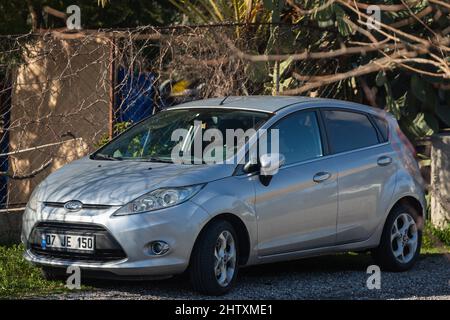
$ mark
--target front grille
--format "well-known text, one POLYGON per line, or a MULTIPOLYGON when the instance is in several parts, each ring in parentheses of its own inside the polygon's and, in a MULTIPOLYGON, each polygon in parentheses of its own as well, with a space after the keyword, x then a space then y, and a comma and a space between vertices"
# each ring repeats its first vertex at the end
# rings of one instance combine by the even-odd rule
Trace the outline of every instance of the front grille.
POLYGON ((103 227, 99 225, 84 223, 75 223, 55 222, 39 222, 35 228, 44 229, 54 229, 67 232, 67 231, 72 232, 78 233, 79 232, 85 233, 94 232, 107 232, 107 230, 103 227))
MULTIPOLYGON (((92 204, 85 204, 83 203, 82 205, 82 209, 97 209, 101 210, 103 209, 107 209, 111 208, 111 205, 92 204)), ((43 202, 44 206, 48 207, 63 208, 64 208, 65 203, 63 202, 51 202, 45 201, 47 202, 43 202)))
POLYGON ((75 261, 94 262, 107 262, 125 259, 126 254, 118 243, 109 233, 104 227, 98 225, 85 223, 73 223, 51 222, 41 222, 34 227, 30 237, 29 248, 34 255, 49 258, 75 261), (63 249, 51 248, 42 249, 40 242, 42 233, 72 234, 77 235, 91 235, 95 236, 95 248, 94 252, 69 251, 63 249))

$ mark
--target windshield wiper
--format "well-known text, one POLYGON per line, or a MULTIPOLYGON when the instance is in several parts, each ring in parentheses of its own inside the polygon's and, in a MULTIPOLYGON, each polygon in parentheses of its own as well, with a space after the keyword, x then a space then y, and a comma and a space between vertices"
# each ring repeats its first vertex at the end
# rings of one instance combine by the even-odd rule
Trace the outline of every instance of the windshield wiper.
POLYGON ((173 163, 172 161, 167 159, 163 159, 159 157, 146 157, 148 158, 143 158, 144 161, 152 162, 169 163, 173 163))
POLYGON ((120 157, 115 157, 104 154, 98 153, 93 156, 90 157, 91 159, 96 160, 102 160, 119 161, 123 159, 120 157))

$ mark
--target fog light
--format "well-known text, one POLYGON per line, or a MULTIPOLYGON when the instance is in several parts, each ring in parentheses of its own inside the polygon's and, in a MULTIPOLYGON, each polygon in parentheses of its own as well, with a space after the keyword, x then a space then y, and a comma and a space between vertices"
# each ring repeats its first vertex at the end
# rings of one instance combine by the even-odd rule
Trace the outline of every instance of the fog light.
POLYGON ((166 242, 162 241, 155 241, 150 244, 151 252, 155 255, 162 255, 168 252, 170 248, 168 244, 166 242))

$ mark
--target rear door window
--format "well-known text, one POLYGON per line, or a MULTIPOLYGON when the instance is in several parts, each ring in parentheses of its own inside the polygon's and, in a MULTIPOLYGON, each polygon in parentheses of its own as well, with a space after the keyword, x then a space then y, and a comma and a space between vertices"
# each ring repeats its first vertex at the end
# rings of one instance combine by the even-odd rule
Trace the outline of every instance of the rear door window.
POLYGON ((323 113, 323 117, 326 125, 328 137, 332 153, 338 153, 371 146, 379 143, 377 132, 375 128, 372 124, 367 115, 360 113, 348 111, 334 110, 325 110, 323 113))

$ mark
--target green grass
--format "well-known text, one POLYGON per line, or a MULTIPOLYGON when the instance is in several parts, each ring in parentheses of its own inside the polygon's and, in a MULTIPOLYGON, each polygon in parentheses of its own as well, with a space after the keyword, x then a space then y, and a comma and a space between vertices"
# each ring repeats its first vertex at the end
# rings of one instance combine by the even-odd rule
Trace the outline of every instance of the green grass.
POLYGON ((427 223, 423 232, 422 247, 421 253, 450 253, 450 225, 443 229, 439 229, 431 225, 431 223, 427 223))
POLYGON ((11 246, 0 246, 0 298, 17 298, 38 295, 44 295, 50 293, 60 293, 68 291, 65 287, 63 282, 46 281, 42 276, 39 268, 33 266, 23 259, 22 255, 24 250, 23 245, 13 245, 11 246))

